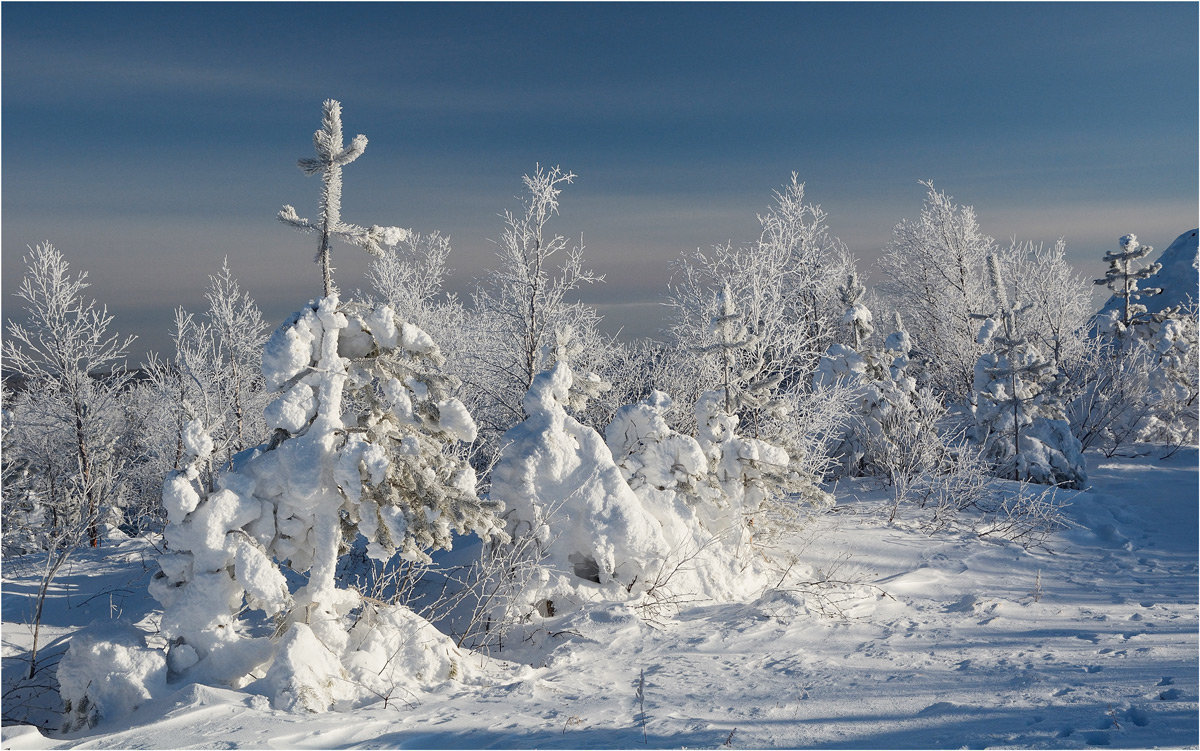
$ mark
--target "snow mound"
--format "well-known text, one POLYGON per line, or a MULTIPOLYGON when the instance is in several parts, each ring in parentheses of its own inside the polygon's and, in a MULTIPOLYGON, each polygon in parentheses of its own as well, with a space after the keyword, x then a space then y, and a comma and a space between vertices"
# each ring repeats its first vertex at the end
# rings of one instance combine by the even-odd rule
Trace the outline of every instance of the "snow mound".
POLYGON ((65 711, 65 731, 71 731, 94 726, 103 719, 121 717, 131 713, 144 703, 165 693, 167 676, 166 655, 160 650, 148 648, 143 632, 128 623, 114 622, 84 629, 73 637, 69 649, 58 667, 57 675, 65 711))
POLYGON ((505 433, 502 442, 506 445, 493 472, 492 497, 506 503, 508 532, 512 537, 532 535, 544 557, 544 564, 566 591, 589 582, 601 585, 611 597, 644 585, 655 563, 665 558, 671 549, 657 518, 628 486, 604 440, 593 429, 583 426, 565 412, 574 376, 568 366, 562 362, 536 376, 522 404, 528 417, 505 433))

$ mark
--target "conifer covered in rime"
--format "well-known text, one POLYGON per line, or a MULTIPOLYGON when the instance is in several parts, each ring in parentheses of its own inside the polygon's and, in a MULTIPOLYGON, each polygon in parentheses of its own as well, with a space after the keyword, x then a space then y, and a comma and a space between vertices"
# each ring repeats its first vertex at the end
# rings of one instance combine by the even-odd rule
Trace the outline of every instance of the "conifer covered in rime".
POLYGON ((1197 441, 1198 422, 1197 405, 1200 394, 1200 364, 1198 360, 1197 311, 1195 303, 1152 315, 1150 322, 1141 327, 1147 332, 1144 346, 1153 365, 1150 374, 1149 385, 1153 401, 1152 412, 1146 424, 1139 433, 1137 440, 1177 445, 1194 445, 1197 441))
POLYGON ((766 352, 756 348, 762 337, 751 333, 737 309, 733 292, 727 282, 718 295, 718 313, 712 318, 711 327, 715 342, 701 351, 716 353, 720 365, 723 398, 726 413, 735 414, 740 410, 757 410, 772 407, 778 408, 778 402, 772 400, 771 395, 782 379, 782 373, 767 371, 766 352))
POLYGON ((450 380, 438 373, 441 356, 434 341, 418 327, 398 319, 388 306, 341 305, 336 297, 322 299, 294 316, 271 336, 264 352, 264 378, 277 399, 265 410, 268 425, 276 430, 271 448, 247 463, 240 472, 255 479, 255 495, 274 506, 277 529, 271 546, 275 556, 309 577, 286 618, 283 648, 267 675, 279 705, 323 709, 339 695, 305 661, 296 662, 318 644, 324 645, 330 665, 350 657, 352 641, 345 617, 363 601, 357 592, 336 587, 336 563, 358 533, 368 540, 367 554, 384 561, 396 552, 409 561, 428 561, 428 550, 451 547, 453 534, 474 533, 488 539, 500 533, 492 504, 476 497, 474 470, 453 450, 457 442, 475 439, 476 425, 462 403, 449 396, 450 380))
POLYGON ((168 667, 172 675, 178 676, 202 663, 191 675, 230 683, 267 661, 272 650, 267 639, 248 637, 238 615, 244 603, 273 617, 286 610, 291 599, 285 579, 267 551, 273 529, 272 508, 254 498, 244 478, 229 477, 231 486, 212 492, 203 478, 214 444, 199 419, 190 419, 182 429, 183 461, 180 469, 169 473, 163 485, 162 498, 168 521, 163 537, 169 550, 158 558, 160 570, 152 579, 149 592, 165 607, 161 630, 169 642, 168 667))
POLYGON ((879 286, 892 300, 909 325, 915 353, 928 363, 931 385, 952 400, 970 397, 972 388, 974 364, 982 350, 976 340, 978 325, 974 316, 989 313, 986 258, 994 249, 994 241, 980 231, 973 207, 956 205, 944 192, 935 189, 932 182, 924 182, 928 193, 918 220, 904 219, 893 229, 893 237, 879 262, 886 281, 879 286))
POLYGON ((975 438, 983 447, 983 458, 991 464, 999 477, 1079 488, 1086 482, 1086 468, 1079 440, 1071 433, 1063 408, 1049 388, 1056 376, 1053 366, 1017 329, 1016 320, 1023 308, 1009 303, 1002 280, 998 261, 994 255, 988 257, 987 266, 996 312, 984 321, 979 334, 979 343, 987 349, 976 364, 974 384, 977 403, 975 409, 975 438))
MULTIPOLYGON (((274 438, 215 478, 216 491, 209 493, 197 481, 212 439, 185 436, 186 467, 168 479, 164 497, 171 519, 158 591, 179 650, 185 642, 193 651, 171 661, 176 671, 196 670, 234 683, 242 674, 224 660, 212 661, 211 625, 232 641, 239 630, 231 615, 245 604, 276 618, 278 640, 271 652, 240 664, 247 671, 270 660, 266 681, 277 707, 322 711, 336 701, 354 699, 369 667, 361 650, 374 651, 395 638, 372 628, 389 629, 412 620, 392 609, 371 606, 371 614, 354 625, 350 613, 364 606, 358 591, 338 588, 335 575, 338 560, 359 533, 368 540, 367 554, 384 561, 397 553, 409 561, 428 561, 428 550, 451 547, 454 533, 502 537, 492 503, 478 499, 474 472, 454 447, 475 437, 475 424, 461 402, 449 395, 451 380, 437 371, 442 359, 435 342, 418 327, 400 320, 387 305, 341 304, 336 296, 319 300, 293 316, 269 338, 263 353, 263 378, 273 400, 263 411, 274 438), (257 550, 307 576, 307 583, 294 593, 280 592, 261 558, 240 567, 257 550), (198 580, 194 561, 203 560, 210 584, 187 596, 198 580), (207 622, 188 612, 205 606, 211 611, 207 622)), ((449 653, 438 647, 428 657, 442 665, 449 653)))
POLYGON ((1135 234, 1128 234, 1119 239, 1120 248, 1106 253, 1103 260, 1110 264, 1104 277, 1094 280, 1095 285, 1107 286, 1122 303, 1113 320, 1109 322, 1111 333, 1116 336, 1122 336, 1132 327, 1145 320, 1146 307, 1138 302, 1141 298, 1158 294, 1162 291, 1157 288, 1139 289, 1139 282, 1148 278, 1161 269, 1161 264, 1153 263, 1138 269, 1136 262, 1153 252, 1153 247, 1140 245, 1135 234))
POLYGON ((544 560, 546 575, 540 586, 531 589, 529 607, 546 616, 585 599, 589 591, 618 601, 643 593, 657 564, 665 559, 673 547, 654 511, 631 490, 604 439, 595 431, 572 418, 566 410, 574 377, 567 363, 561 362, 536 376, 523 404, 527 418, 504 434, 500 456, 492 472, 492 497, 506 505, 507 533, 514 539, 531 536, 544 560))
POLYGON ((874 331, 872 312, 861 301, 866 289, 859 281, 857 273, 852 271, 847 276, 845 284, 838 288, 839 300, 847 307, 841 321, 850 329, 854 350, 859 350, 874 331))
POLYGON ((929 445, 928 436, 917 436, 914 431, 928 431, 928 421, 916 420, 918 405, 927 403, 918 398, 917 381, 908 371, 910 365, 911 337, 904 328, 898 312, 893 319, 894 331, 887 337, 882 347, 863 346, 858 349, 841 344, 832 344, 822 358, 813 381, 816 388, 843 385, 851 390, 851 415, 843 427, 834 454, 840 458, 844 472, 849 475, 867 475, 890 476, 900 454, 921 442, 929 445))
POLYGON ((739 512, 753 533, 773 534, 776 519, 787 523, 787 503, 784 497, 794 493, 801 495, 807 503, 825 502, 829 497, 816 486, 815 478, 795 471, 786 448, 760 439, 738 435, 739 417, 724 409, 725 395, 720 390, 703 393, 696 404, 697 440, 708 461, 710 483, 719 490, 717 505, 727 505, 739 512))
MULTIPOLYGON (((45 471, 46 487, 38 492, 52 525, 61 531, 85 531, 88 544, 99 546, 101 513, 119 502, 119 486, 124 464, 117 445, 122 425, 121 395, 129 380, 123 361, 134 337, 123 338, 110 331, 113 319, 106 309, 85 298, 87 272, 72 276, 67 262, 50 243, 37 245, 25 256, 26 274, 16 294, 23 302, 29 320, 21 324, 10 320, 2 350, 5 368, 25 379, 25 390, 8 405, 15 423, 5 442, 6 459, 12 460, 11 452, 24 447, 31 471, 45 471), (41 434, 24 441, 17 439, 27 428, 41 434)), ((75 532, 58 539, 79 539, 75 532)))
POLYGON ((299 159, 298 165, 307 176, 321 174, 323 182, 320 203, 321 219, 314 221, 299 217, 293 205, 285 205, 277 215, 280 220, 302 231, 318 233, 320 238, 316 261, 321 265, 323 282, 323 295, 328 297, 335 291, 330 253, 330 241, 334 238, 362 248, 372 255, 382 254, 384 246, 394 245, 409 236, 409 230, 396 227, 373 225, 368 228, 343 222, 341 216, 342 168, 362 155, 367 145, 367 138, 361 134, 354 137, 349 145, 344 145, 341 117, 341 103, 331 99, 323 102, 324 114, 321 128, 314 133, 313 139, 316 157, 299 159))
MULTIPOLYGON (((344 303, 332 293, 308 304, 279 327, 266 342, 262 356, 262 379, 272 401, 262 410, 271 441, 236 457, 228 471, 216 475, 211 493, 197 481, 212 441, 190 422, 184 442, 186 465, 168 478, 164 499, 172 516, 158 587, 167 605, 163 623, 179 623, 177 652, 188 639, 201 645, 175 660, 177 670, 211 671, 235 685, 254 669, 278 708, 323 711, 337 702, 379 697, 378 688, 427 686, 462 674, 456 649, 446 638, 421 628, 420 619, 401 605, 366 602, 359 591, 337 586, 337 562, 360 533, 368 541, 367 553, 378 560, 398 555, 409 561, 429 561, 428 551, 452 546, 454 533, 505 539, 495 515, 496 505, 477 497, 475 475, 459 446, 476 438, 477 426, 464 405, 450 394, 457 384, 440 370, 444 361, 434 340, 421 328, 398 317, 387 304, 344 303), (211 609, 210 618, 225 619, 245 606, 262 609, 277 625, 266 662, 242 661, 243 672, 219 669, 201 634, 190 633, 182 621, 201 602, 211 609), (307 580, 296 592, 277 589, 279 570, 269 560, 284 564, 307 580), (200 560, 218 584, 175 598, 173 590, 194 590, 200 560), (240 565, 250 549, 263 553, 250 565, 240 565), (421 645, 406 645, 405 636, 421 632, 421 645)), ((296 219, 288 206, 281 217, 302 228, 322 232, 321 258, 327 291, 331 286, 327 240, 336 235, 377 251, 378 243, 402 240, 404 231, 354 228, 339 220, 340 167, 359 155, 366 142, 361 136, 342 150, 338 104, 328 101, 324 129, 315 136, 318 158, 300 163, 309 173, 324 172, 323 220, 318 225, 296 219)), ((230 619, 224 631, 236 634, 236 623, 230 619)))

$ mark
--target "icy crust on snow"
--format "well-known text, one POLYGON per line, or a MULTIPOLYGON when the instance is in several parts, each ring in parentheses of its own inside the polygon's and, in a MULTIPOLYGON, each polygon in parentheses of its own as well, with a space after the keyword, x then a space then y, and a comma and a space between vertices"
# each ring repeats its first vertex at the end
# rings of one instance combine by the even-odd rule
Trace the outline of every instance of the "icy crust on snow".
POLYGON ((595 582, 611 599, 625 599, 620 593, 643 588, 656 563, 666 557, 671 547, 657 518, 627 484, 602 438, 593 429, 583 426, 565 412, 573 377, 568 365, 561 363, 535 377, 522 405, 528 417, 505 433, 502 442, 505 446, 494 469, 491 496, 506 503, 507 531, 511 537, 532 535, 544 557, 544 566, 553 575, 542 595, 549 599, 569 597, 586 582, 595 582))

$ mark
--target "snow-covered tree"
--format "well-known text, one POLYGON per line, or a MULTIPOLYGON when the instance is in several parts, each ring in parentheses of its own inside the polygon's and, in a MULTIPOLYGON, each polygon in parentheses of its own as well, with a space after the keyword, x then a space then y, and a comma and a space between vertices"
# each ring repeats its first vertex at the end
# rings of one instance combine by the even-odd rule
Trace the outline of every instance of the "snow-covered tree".
POLYGON ((327 297, 335 292, 330 242, 334 238, 362 248, 372 255, 381 255, 385 246, 395 245, 409 235, 409 230, 396 227, 373 225, 367 228, 341 221, 342 168, 362 155, 367 145, 367 138, 361 134, 354 137, 349 145, 344 145, 340 102, 330 99, 323 102, 324 114, 321 128, 314 133, 313 139, 316 157, 299 159, 298 164, 306 176, 321 174, 323 183, 320 201, 321 219, 314 221, 299 217, 293 205, 285 205, 277 215, 281 221, 307 233, 314 232, 319 234, 319 245, 316 260, 322 267, 323 295, 327 297))
POLYGON ((269 539, 272 509, 255 498, 243 478, 231 478, 234 486, 211 492, 201 472, 207 471, 213 442, 199 419, 189 419, 182 431, 183 457, 181 468, 170 473, 163 484, 163 504, 169 519, 163 536, 168 550, 158 559, 160 569, 151 581, 150 592, 165 609, 160 629, 169 642, 168 668, 175 677, 203 662, 193 676, 230 683, 269 660, 271 649, 268 639, 248 637, 239 615, 244 603, 273 617, 285 611, 291 600, 285 578, 271 559, 263 538, 269 539), (248 533, 248 527, 260 532, 259 536, 248 533))
POLYGON ((1153 367, 1151 371, 1150 384, 1153 403, 1151 416, 1139 434, 1139 440, 1177 445, 1196 445, 1198 427, 1197 405, 1200 392, 1200 366, 1198 362, 1197 311, 1195 303, 1152 315, 1150 322, 1143 327, 1148 333, 1146 344, 1153 367))
POLYGON ((976 400, 975 415, 976 427, 975 438, 983 448, 983 457, 1000 477, 1081 488, 1087 479, 1081 443, 1072 433, 1063 408, 1050 388, 1056 376, 1053 366, 1028 339, 1018 332, 1016 321, 1023 308, 1009 302, 996 256, 990 255, 987 261, 988 274, 996 309, 994 315, 985 320, 979 334, 979 342, 986 349, 976 364, 974 382, 976 400))
POLYGON ((609 599, 623 599, 643 593, 657 564, 666 558, 673 546, 651 507, 631 490, 602 436, 577 421, 566 412, 574 377, 568 364, 561 362, 537 375, 523 402, 526 418, 504 434, 502 451, 492 474, 492 497, 505 504, 507 532, 515 540, 532 536, 548 572, 543 583, 530 591, 528 607, 546 616, 583 600, 579 592, 592 586, 609 599))
POLYGON ((5 454, 21 445, 42 447, 32 453, 45 459, 54 450, 72 458, 47 470, 46 481, 54 485, 41 497, 54 500, 50 521, 65 528, 86 528, 89 545, 100 545, 100 520, 105 508, 117 504, 122 458, 116 447, 122 427, 120 397, 130 378, 123 365, 127 349, 135 337, 123 338, 111 331, 112 315, 84 296, 87 274, 71 275, 68 262, 50 243, 36 245, 25 257, 26 274, 16 294, 24 303, 26 322, 9 321, 3 348, 4 367, 24 379, 24 387, 8 406, 18 422, 13 430, 38 432, 28 442, 6 441, 5 454))
MULTIPOLYGON (((428 334, 399 318, 385 305, 341 304, 336 295, 313 303, 287 321, 269 338, 263 354, 263 378, 273 400, 264 411, 273 439, 217 477, 211 493, 197 480, 212 441, 191 421, 184 436, 186 466, 169 478, 163 498, 171 517, 156 593, 165 604, 164 629, 173 639, 171 666, 176 672, 190 669, 228 681, 270 658, 266 678, 277 706, 323 710, 337 698, 353 698, 355 681, 345 684, 344 671, 364 670, 356 644, 372 641, 349 615, 364 604, 359 592, 339 587, 335 575, 338 561, 359 533, 367 539, 367 554, 383 561, 397 553, 409 561, 427 561, 429 550, 451 547, 454 534, 501 535, 492 505, 475 494, 475 474, 455 446, 475 437, 475 424, 461 403, 448 395, 452 382, 439 372, 440 353, 428 334), (262 643, 238 638, 236 616, 243 604, 276 619, 280 641, 264 654, 262 643), (274 559, 308 578, 296 592, 278 589, 278 570, 263 562, 274 559), (207 611, 207 619, 187 615, 192 608, 207 611), (214 640, 218 633, 235 648, 214 640)), ((400 617, 379 611, 381 628, 400 617)))
POLYGON ((1139 282, 1145 280, 1160 270, 1162 265, 1154 262, 1138 269, 1137 262, 1153 251, 1153 247, 1141 245, 1133 233, 1120 237, 1120 248, 1106 253, 1103 260, 1110 265, 1104 277, 1094 280, 1095 285, 1107 286, 1122 303, 1120 308, 1114 311, 1114 317, 1108 324, 1113 335, 1120 336, 1145 319, 1147 308, 1138 300, 1158 294, 1162 291, 1157 288, 1139 289, 1139 282))
POLYGON ((373 258, 368 273, 368 279, 377 295, 393 309, 399 317, 432 332, 431 323, 437 319, 436 309, 450 300, 441 300, 446 277, 449 272, 448 259, 452 249, 450 239, 437 231, 428 234, 410 233, 395 246, 385 248, 373 258))
POLYGON ((583 285, 604 281, 602 276, 585 267, 582 242, 572 245, 564 236, 550 233, 548 224, 559 212, 559 198, 564 186, 572 183, 576 176, 556 166, 547 170, 538 165, 533 173, 522 177, 526 188, 521 211, 504 213, 505 229, 496 243, 497 266, 489 271, 473 296, 478 316, 477 341, 467 379, 470 389, 483 399, 477 405, 477 414, 491 440, 525 417, 522 398, 532 384, 535 376, 553 362, 556 332, 570 329, 577 342, 587 344, 572 366, 581 373, 587 371, 602 345, 596 329, 598 317, 594 309, 568 297, 583 285))
POLYGON ((220 404, 220 412, 206 424, 220 424, 222 441, 217 456, 218 466, 230 466, 233 455, 259 443, 265 435, 261 412, 265 400, 260 370, 262 349, 267 333, 267 326, 258 307, 248 293, 242 290, 225 259, 220 272, 209 277, 210 285, 206 293, 208 308, 206 315, 212 334, 214 352, 220 375, 216 383, 220 404))
POLYGON ((1091 286, 1086 279, 1072 268, 1067 260, 1065 240, 1059 239, 1051 248, 1038 244, 1013 242, 1007 252, 1000 255, 1010 272, 1005 280, 1014 299, 1020 300, 1025 309, 1016 322, 1018 329, 1049 357, 1057 370, 1069 376, 1080 366, 1087 348, 1088 329, 1093 308, 1091 302, 1091 286))
POLYGON ((874 331, 872 312, 861 300, 867 289, 860 283, 856 272, 852 271, 847 275, 845 284, 838 288, 839 299, 846 308, 841 322, 850 330, 854 350, 859 350, 874 331))
MULTIPOLYGON (((166 606, 164 629, 172 639, 170 662, 174 671, 238 682, 251 670, 266 670, 262 681, 277 707, 322 711, 338 701, 359 701, 385 685, 431 685, 461 672, 455 648, 443 637, 422 636, 423 647, 406 648, 403 637, 429 626, 402 606, 367 602, 359 591, 338 586, 337 563, 359 534, 367 540, 366 554, 385 561, 396 554, 409 561, 429 561, 429 551, 452 546, 455 533, 505 539, 495 515, 496 505, 477 496, 475 475, 460 446, 476 438, 476 424, 462 402, 452 396, 456 381, 440 369, 444 361, 434 340, 418 326, 402 319, 385 303, 343 303, 335 293, 310 303, 279 327, 264 344, 261 378, 271 401, 262 411, 270 441, 238 456, 209 486, 199 481, 213 442, 200 421, 190 420, 183 431, 184 465, 167 480, 163 500, 171 517, 166 536, 169 548, 153 585, 166 606), (243 607, 259 609, 275 622, 275 635, 264 654, 261 640, 238 638, 238 619, 243 607), (283 586, 278 562, 306 580, 295 592, 283 586)), ((338 103, 327 100, 325 127, 315 137, 318 159, 301 162, 307 172, 324 171, 323 218, 319 225, 297 220, 288 206, 280 217, 304 229, 321 231, 321 261, 327 291, 332 287, 327 241, 337 235, 376 252, 406 236, 406 230, 346 226, 339 218, 340 167, 360 154, 366 141, 361 136, 342 150, 338 103)))
POLYGON ((956 205, 944 192, 936 190, 931 182, 924 182, 928 192, 920 217, 916 220, 904 219, 893 229, 893 236, 879 263, 885 280, 880 286, 908 323, 916 355, 927 362, 932 386, 952 400, 969 398, 972 390, 974 364, 982 350, 975 337, 978 327, 975 315, 989 313, 986 258, 994 249, 994 241, 980 231, 973 207, 956 205))
MULTIPOLYGON (((916 379, 908 372, 910 365, 911 338, 897 312, 893 318, 893 330, 881 347, 863 344, 858 348, 835 343, 823 355, 814 378, 814 386, 825 388, 839 383, 851 391, 850 416, 842 427, 834 455, 840 458, 843 470, 848 475, 878 475, 891 480, 900 465, 909 465, 902 455, 921 465, 929 464, 925 458, 910 455, 917 447, 933 446, 935 437, 924 434, 931 431, 938 415, 931 417, 935 400, 930 394, 919 395, 916 379)), ((858 303, 861 310, 853 320, 871 320, 870 311, 858 303)))
POLYGON ((835 287, 846 278, 849 259, 841 243, 829 233, 826 214, 820 207, 805 202, 804 187, 793 173, 791 183, 775 194, 775 203, 759 219, 762 229, 758 242, 744 246, 724 245, 683 255, 674 265, 675 273, 667 303, 671 310, 670 336, 675 347, 703 355, 688 363, 689 381, 672 391, 684 411, 690 411, 703 391, 724 389, 728 371, 731 396, 746 396, 744 404, 731 397, 731 408, 742 411, 743 422, 761 430, 764 422, 778 406, 780 391, 806 387, 820 355, 832 340, 843 312, 835 287))

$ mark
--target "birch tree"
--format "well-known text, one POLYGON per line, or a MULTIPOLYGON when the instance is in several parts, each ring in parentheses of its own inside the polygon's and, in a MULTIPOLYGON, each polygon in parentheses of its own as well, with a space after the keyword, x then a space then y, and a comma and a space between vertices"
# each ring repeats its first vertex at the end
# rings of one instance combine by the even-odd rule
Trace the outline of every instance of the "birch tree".
POLYGON ((916 357, 929 360, 929 370, 934 387, 954 399, 969 398, 972 388, 974 364, 982 350, 974 338, 979 326, 974 316, 988 313, 990 295, 986 285, 986 257, 994 251, 994 241, 980 230, 973 207, 958 205, 930 182, 921 182, 928 191, 920 216, 917 220, 904 219, 893 229, 893 237, 879 263, 885 280, 880 289, 892 297, 897 309, 909 323, 916 357))
POLYGON ((130 378, 123 364, 133 337, 122 337, 110 331, 113 319, 106 308, 83 296, 88 285, 86 272, 72 276, 67 261, 50 243, 37 245, 25 256, 26 274, 16 294, 23 302, 28 318, 25 323, 9 321, 3 353, 6 368, 26 379, 26 419, 34 421, 47 433, 60 436, 74 458, 72 470, 62 479, 63 523, 86 524, 88 543, 95 548, 100 545, 99 522, 103 506, 113 502, 119 468, 115 444, 120 430, 119 396, 130 378))

